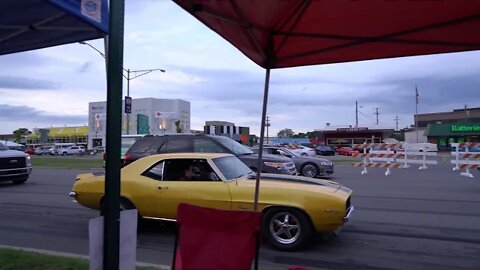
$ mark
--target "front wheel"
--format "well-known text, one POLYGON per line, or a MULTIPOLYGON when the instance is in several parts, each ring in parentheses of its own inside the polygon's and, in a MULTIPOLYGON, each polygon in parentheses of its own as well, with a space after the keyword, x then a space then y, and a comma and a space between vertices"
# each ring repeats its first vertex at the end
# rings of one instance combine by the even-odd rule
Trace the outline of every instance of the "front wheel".
POLYGON ((25 183, 28 179, 29 177, 27 176, 25 177, 20 178, 13 180, 12 179, 13 184, 16 184, 17 185, 25 183))
POLYGON ((307 244, 313 232, 312 226, 311 226, 307 216, 300 211, 292 208, 273 208, 275 209, 268 210, 265 215, 262 224, 262 229, 265 236, 270 245, 274 248, 280 250, 292 251, 300 249, 307 244))

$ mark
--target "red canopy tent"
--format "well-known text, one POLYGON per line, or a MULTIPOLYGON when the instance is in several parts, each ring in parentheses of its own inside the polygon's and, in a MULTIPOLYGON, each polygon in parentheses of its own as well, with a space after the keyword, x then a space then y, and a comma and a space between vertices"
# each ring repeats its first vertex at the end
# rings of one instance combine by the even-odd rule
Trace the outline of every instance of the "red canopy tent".
MULTIPOLYGON (((259 161, 261 165, 265 119, 267 106, 270 69, 308 65, 335 63, 407 56, 477 50, 480 49, 480 36, 477 32, 480 28, 480 1, 472 0, 426 0, 422 1, 402 0, 372 0, 366 1, 338 0, 251 0, 247 1, 233 0, 173 0, 180 6, 228 41, 254 62, 266 69, 266 74, 260 138, 259 161)), ((255 211, 257 207, 260 171, 257 176, 255 196, 255 211)))

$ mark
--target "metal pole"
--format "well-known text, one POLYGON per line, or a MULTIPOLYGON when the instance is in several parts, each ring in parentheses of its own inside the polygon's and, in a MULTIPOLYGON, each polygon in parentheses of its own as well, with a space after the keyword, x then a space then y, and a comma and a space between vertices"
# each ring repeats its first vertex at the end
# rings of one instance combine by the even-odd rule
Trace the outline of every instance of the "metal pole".
MULTIPOLYGON (((126 113, 126 132, 127 136, 129 134, 130 124, 130 120, 129 113, 126 113)), ((127 69, 127 97, 130 97, 129 93, 130 77, 130 69, 127 69)))
POLYGON ((415 119, 415 123, 416 139, 416 143, 420 142, 419 141, 418 128, 418 90, 416 86, 415 90, 416 90, 415 104, 416 104, 415 119))
POLYGON ((260 139, 258 159, 257 170, 255 189, 254 202, 254 211, 256 211, 258 207, 259 189, 260 180, 261 176, 261 171, 263 160, 262 161, 263 155, 264 138, 265 132, 265 125, 268 99, 268 95, 270 75, 270 68, 267 68, 266 71, 265 79, 264 94, 262 114, 260 134, 260 139))
POLYGON ((355 110, 356 116, 356 123, 355 127, 358 128, 358 101, 356 101, 355 104, 355 108, 356 112, 355 110))
POLYGON ((106 133, 108 154, 106 158, 106 163, 105 196, 103 204, 105 214, 104 219, 104 244, 103 269, 108 270, 115 269, 119 269, 120 207, 120 158, 121 139, 122 111, 122 92, 117 90, 122 89, 123 77, 122 78, 123 57, 124 31, 124 10, 125 4, 124 0, 111 1, 110 2, 109 35, 107 57, 108 64, 107 73, 107 128, 106 133))

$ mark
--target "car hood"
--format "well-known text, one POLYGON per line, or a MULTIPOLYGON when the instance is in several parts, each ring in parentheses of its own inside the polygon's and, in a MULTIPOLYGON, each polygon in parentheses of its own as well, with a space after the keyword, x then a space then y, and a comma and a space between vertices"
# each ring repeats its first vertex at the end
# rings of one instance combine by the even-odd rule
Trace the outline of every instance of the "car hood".
POLYGON ((333 193, 341 188, 346 189, 340 184, 333 181, 317 179, 310 178, 299 176, 295 176, 275 174, 268 174, 262 173, 261 178, 261 182, 262 186, 274 186, 277 188, 283 187, 286 189, 299 189, 312 190, 312 186, 316 186, 326 191, 333 193))
POLYGON ((26 157, 27 155, 27 154, 21 151, 13 150, 0 150, 0 158, 3 157, 26 157))
MULTIPOLYGON (((277 155, 268 154, 264 154, 262 157, 262 160, 268 162, 291 162, 293 161, 289 158, 277 155)), ((244 158, 247 159, 258 160, 259 157, 258 154, 246 154, 244 155, 239 155, 238 157, 242 159, 244 158)))

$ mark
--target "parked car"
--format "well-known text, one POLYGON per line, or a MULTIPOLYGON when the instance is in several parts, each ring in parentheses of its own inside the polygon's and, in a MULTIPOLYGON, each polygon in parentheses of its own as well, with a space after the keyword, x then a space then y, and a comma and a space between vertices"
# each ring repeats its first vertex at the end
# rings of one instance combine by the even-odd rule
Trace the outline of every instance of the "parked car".
POLYGON ((15 184, 21 184, 27 181, 32 170, 31 160, 29 155, 21 151, 11 150, 7 147, 4 144, 0 143, 0 181, 11 181, 15 184))
POLYGON ((25 153, 29 155, 34 155, 35 153, 35 149, 31 147, 27 147, 29 148, 26 148, 25 153))
MULTIPOLYGON (((241 144, 230 138, 222 136, 197 134, 171 134, 173 135, 147 136, 137 140, 125 154, 125 165, 146 156, 155 154, 168 153, 177 153, 181 152, 185 153, 198 152, 221 153, 227 153, 235 155, 247 165, 252 171, 257 171, 258 165, 258 155, 254 153, 251 149, 241 144)), ((292 175, 297 173, 294 163, 290 158, 272 155, 265 155, 263 158, 263 163, 261 168, 261 172, 272 173, 288 174, 292 175)))
MULTIPOLYGON (((147 218, 176 220, 178 203, 187 203, 199 206, 219 209, 232 210, 253 211, 255 173, 234 155, 215 153, 173 153, 147 156, 121 169, 121 209, 137 209, 140 217, 147 218), (179 174, 180 171, 189 172, 190 177, 184 180, 185 174, 179 174)), ((285 250, 296 250, 306 245, 314 236, 315 232, 330 233, 340 229, 349 219, 354 208, 351 204, 351 190, 335 182, 304 177, 269 174, 263 174, 260 183, 259 209, 263 214, 261 227, 265 238, 274 248, 285 250)), ((69 195, 82 205, 89 208, 101 210, 105 207, 103 202, 105 179, 103 175, 86 174, 77 175, 69 195)), ((201 145, 205 146, 207 142, 203 141, 201 145)))
POLYGON ((315 150, 317 155, 328 156, 334 156, 336 152, 334 148, 332 146, 326 145, 319 145, 321 146, 317 146, 315 150))
POLYGON ((79 146, 72 146, 65 149, 62 149, 60 153, 59 151, 59 154, 64 155, 81 155, 85 154, 85 149, 83 147, 79 146))
POLYGON ((284 147, 289 149, 291 151, 301 156, 316 156, 316 152, 314 148, 310 148, 302 145, 285 145, 284 147))
POLYGON ((52 147, 46 146, 42 146, 35 148, 35 155, 44 155, 49 154, 49 149, 52 147))
POLYGON ((354 154, 356 154, 360 152, 357 150, 355 150, 350 147, 339 147, 341 148, 337 148, 336 150, 338 154, 338 155, 342 155, 351 156, 354 154))
MULTIPOLYGON (((263 152, 266 154, 279 155, 288 157, 292 159, 300 175, 307 177, 315 177, 326 176, 330 175, 334 173, 334 167, 333 163, 329 160, 322 158, 313 157, 307 156, 301 156, 288 149, 283 147, 273 146, 265 146, 263 152)), ((260 148, 256 147, 252 149, 255 153, 259 153, 259 149, 260 148)))

